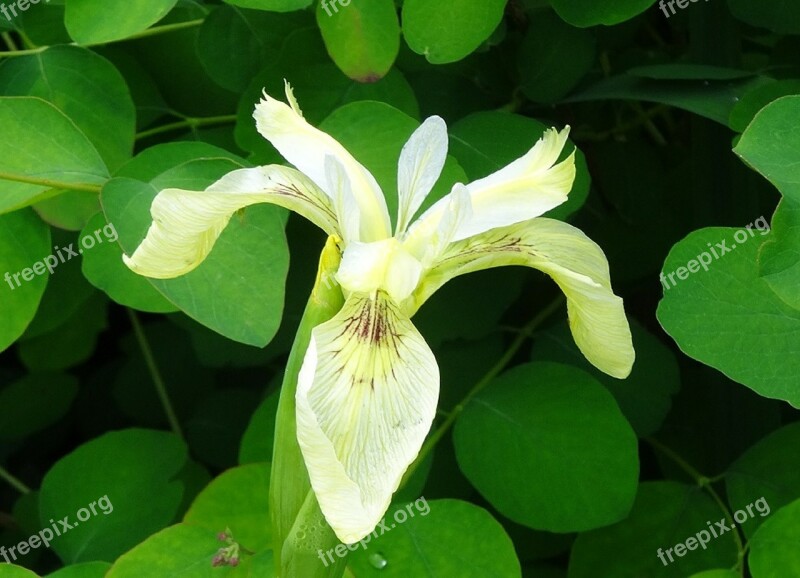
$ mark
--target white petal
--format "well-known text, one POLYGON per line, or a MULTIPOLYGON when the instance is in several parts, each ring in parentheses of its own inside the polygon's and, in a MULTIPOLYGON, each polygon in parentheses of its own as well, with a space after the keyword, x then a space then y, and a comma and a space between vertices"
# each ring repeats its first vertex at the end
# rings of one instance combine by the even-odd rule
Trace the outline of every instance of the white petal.
POLYGON ((389 215, 383 194, 377 182, 371 173, 350 155, 346 149, 332 137, 310 125, 299 113, 296 101, 288 90, 287 97, 292 106, 279 101, 264 93, 264 98, 256 107, 254 114, 259 132, 273 144, 280 154, 311 179, 322 189, 332 195, 331 190, 335 183, 329 182, 326 167, 326 156, 333 156, 340 162, 348 177, 361 215, 359 241, 370 241, 382 239, 391 235, 389 215))
POLYGON ((185 274, 197 267, 208 255, 233 214, 240 209, 256 203, 271 203, 290 209, 307 218, 330 235, 340 234, 334 209, 328 197, 311 180, 295 169, 276 165, 236 170, 226 175, 205 190, 200 192, 166 188, 157 195, 151 206, 152 223, 145 238, 131 257, 123 256, 125 262, 135 273, 154 278, 172 278, 185 274))
POLYGON ((444 211, 440 212, 436 218, 421 219, 413 224, 412 228, 403 243, 405 249, 427 267, 431 266, 453 240, 457 231, 473 214, 469 193, 465 185, 456 184, 450 194, 446 197, 447 201, 444 211))
MULTIPOLYGON (((576 172, 573 154, 560 163, 556 164, 570 132, 568 127, 559 133, 554 129, 549 129, 528 153, 491 175, 467 185, 471 201, 473 214, 470 218, 463 221, 454 235, 454 240, 464 239, 498 227, 503 227, 537 217, 565 202, 574 182, 576 172)), ((436 221, 442 218, 447 206, 447 196, 434 205, 420 217, 419 222, 429 219, 436 221)), ((420 232, 409 231, 409 236, 420 232)))
POLYGON ((345 169, 335 156, 329 155, 324 159, 328 190, 333 202, 334 209, 338 219, 341 236, 345 245, 356 243, 361 237, 361 214, 352 187, 349 177, 345 169))
POLYGON ((352 295, 336 318, 314 329, 299 378, 297 393, 297 435, 313 488, 323 513, 339 539, 346 544, 356 542, 371 532, 384 515, 405 471, 418 454, 435 416, 439 389, 439 372, 432 352, 411 322, 383 292, 374 296, 352 295))
POLYGON ((446 160, 448 147, 447 127, 443 119, 437 116, 432 116, 425 120, 412 135, 403 148, 399 161, 398 176, 398 220, 396 230, 397 234, 403 233, 420 207, 440 176, 446 160))
POLYGON ((417 287, 423 270, 423 264, 411 255, 395 237, 371 243, 352 243, 346 246, 336 278, 338 282, 347 293, 371 293, 377 290, 385 290, 396 303, 401 303, 410 296, 417 287))
POLYGON ((551 276, 566 295, 571 330, 577 345, 589 361, 599 369, 614 377, 623 378, 629 374, 635 357, 629 328, 622 302, 612 291, 607 260, 601 249, 578 229, 560 221, 546 218, 537 219, 498 229, 452 244, 430 271, 426 273, 415 297, 417 307, 442 285, 458 275, 499 266, 520 265, 536 268, 551 276))

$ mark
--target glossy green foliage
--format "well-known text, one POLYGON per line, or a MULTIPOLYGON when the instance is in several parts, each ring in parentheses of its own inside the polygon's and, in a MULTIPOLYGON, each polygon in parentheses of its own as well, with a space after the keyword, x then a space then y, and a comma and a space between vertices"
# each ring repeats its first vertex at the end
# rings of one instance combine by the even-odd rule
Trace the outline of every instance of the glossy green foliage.
POLYGON ((277 578, 276 567, 302 566, 301 578, 782 578, 800 575, 800 428, 800 135, 800 4, 778 0, 101 0, 0 1, 0 578, 277 578), (293 429, 287 425, 294 395, 280 397, 285 368, 299 369, 304 350, 288 356, 315 279, 325 234, 285 209, 259 203, 233 213, 204 263, 177 279, 138 276, 124 264, 153 225, 152 200, 166 188, 201 192, 230 171, 287 162, 258 131, 253 113, 264 92, 283 101, 288 81, 306 121, 334 137, 375 176, 396 223, 399 160, 407 140, 426 118, 436 114, 448 124, 448 149, 443 171, 417 215, 462 184, 489 177, 529 152, 550 127, 570 130, 560 161, 574 154, 576 178, 566 201, 544 216, 571 223, 598 244, 608 259, 612 288, 623 299, 637 358, 629 377, 617 380, 591 365, 575 343, 580 310, 551 278, 529 268, 507 267, 457 277, 432 296, 412 319, 437 359, 441 380, 437 415, 427 440, 374 533, 350 546, 337 544, 328 525, 291 527, 297 510, 317 512, 293 429), (306 538, 330 542, 331 550, 292 552, 306 538), (295 511, 271 511, 270 493, 282 495, 295 511))

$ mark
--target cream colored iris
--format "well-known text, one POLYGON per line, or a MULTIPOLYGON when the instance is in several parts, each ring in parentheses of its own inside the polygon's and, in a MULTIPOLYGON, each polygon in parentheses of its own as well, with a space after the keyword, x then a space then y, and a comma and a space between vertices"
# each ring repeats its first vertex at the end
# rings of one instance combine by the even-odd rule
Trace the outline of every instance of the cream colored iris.
POLYGON ((288 105, 265 95, 254 111, 258 129, 295 168, 274 165, 233 171, 202 192, 168 189, 160 192, 152 204, 153 223, 144 241, 126 262, 132 270, 149 277, 170 278, 189 272, 203 261, 236 209, 265 201, 291 209, 342 240, 343 256, 337 278, 347 299, 343 308, 333 319, 314 329, 297 385, 297 434, 313 488, 326 518, 342 542, 353 543, 370 533, 385 513, 407 467, 415 459, 434 419, 439 392, 439 370, 432 352, 409 318, 446 281, 468 272, 505 265, 523 265, 537 268, 552 277, 566 295, 570 325, 575 341, 588 360, 604 372, 621 379, 629 374, 635 356, 621 299, 612 293, 607 262, 600 248, 572 225, 540 216, 565 201, 575 178, 574 153, 558 163, 569 132, 550 130, 525 155, 495 173, 468 185, 456 184, 450 194, 413 219, 441 173, 447 155, 448 139, 443 119, 431 116, 417 129, 403 149, 399 162, 397 223, 393 232, 384 196, 374 177, 333 138, 307 124, 287 85, 288 105))

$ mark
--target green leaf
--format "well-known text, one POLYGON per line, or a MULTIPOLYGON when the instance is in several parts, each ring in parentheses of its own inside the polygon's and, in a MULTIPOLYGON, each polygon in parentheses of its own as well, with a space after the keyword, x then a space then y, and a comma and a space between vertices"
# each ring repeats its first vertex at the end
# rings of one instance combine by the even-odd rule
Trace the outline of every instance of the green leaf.
POLYGON ((228 4, 245 8, 249 8, 268 11, 279 12, 286 12, 304 9, 312 4, 314 0, 223 0, 228 4))
POLYGON ((800 372, 796 335, 800 332, 800 312, 791 308, 778 298, 763 279, 759 277, 757 257, 762 232, 753 238, 754 231, 743 229, 707 228, 694 232, 673 247, 664 265, 662 283, 665 287, 665 294, 658 307, 657 316, 663 327, 687 355, 721 371, 732 379, 749 387, 762 396, 784 400, 800 408, 800 389, 795 376, 800 372), (700 258, 709 263, 707 272, 698 265, 700 258), (721 255, 720 243, 726 245, 725 253, 721 255), (718 258, 712 257, 712 248, 718 258), (692 273, 689 266, 698 272, 692 273))
POLYGON ((426 0, 405 0, 402 13, 403 33, 407 43, 414 52, 425 56, 428 61, 434 64, 443 64, 461 60, 477 49, 483 42, 487 40, 501 22, 506 4, 506 0, 440 0, 433 2, 426 0))
POLYGON ((456 422, 454 437, 457 458, 462 471, 487 500, 505 516, 516 522, 532 528, 558 532, 586 530, 618 521, 627 515, 635 499, 638 476, 638 454, 636 437, 608 391, 589 375, 573 367, 551 363, 533 363, 514 368, 496 380, 470 401, 456 422))
MULTIPOLYGON (((354 575, 360 578, 449 578, 520 578, 521 570, 511 541, 501 525, 485 510, 469 503, 456 500, 439 500, 428 502, 422 498, 411 504, 391 508, 385 519, 388 532, 381 527, 361 541, 349 547, 353 552, 347 561, 354 575)), ((337 553, 331 552, 328 559, 335 557, 337 553)))
MULTIPOLYGON (((212 532, 203 528, 186 524, 178 524, 153 535, 117 560, 104 578, 173 578, 180 576, 196 578, 273 578, 271 567, 258 560, 263 556, 246 557, 243 564, 235 568, 229 566, 213 567, 212 560, 223 544, 218 541, 217 536, 218 532, 212 532), (259 573, 251 573, 251 568, 258 562, 259 573)), ((271 560, 271 556, 267 554, 265 558, 271 560)))
POLYGON ((36 574, 27 569, 17 566, 9 564, 0 564, 0 578, 39 578, 36 574))
POLYGON ((732 109, 729 121, 730 128, 738 132, 743 132, 753 120, 758 112, 774 101, 782 97, 792 95, 800 95, 800 79, 786 79, 773 82, 757 87, 743 95, 741 99, 732 109))
POLYGON ((99 5, 92 0, 67 0, 66 7, 65 23, 70 36, 79 44, 99 44, 127 38, 148 28, 163 18, 176 4, 178 0, 107 0, 99 5))
POLYGON ((785 197, 780 203, 777 210, 772 219, 772 233, 768 241, 763 244, 759 255, 760 275, 777 295, 786 303, 795 309, 800 309, 800 294, 797 290, 800 279, 800 202, 785 197))
POLYGON ((619 578, 683 578, 699 571, 715 567, 731 567, 737 561, 737 548, 730 531, 714 539, 709 531, 724 515, 717 504, 700 488, 671 481, 641 483, 633 509, 626 519, 612 526, 580 534, 573 545, 569 565, 569 578, 596 578, 600 576, 619 578), (691 538, 694 549, 683 548, 681 557, 675 553, 675 544, 684 543, 691 538), (699 540, 705 541, 706 548, 699 547, 699 540), (664 558, 663 563, 658 556, 659 550, 664 558))
POLYGON ((291 31, 300 27, 307 23, 305 13, 283 14, 237 8, 223 5, 210 13, 200 28, 197 44, 198 57, 209 75, 222 87, 239 92, 243 92, 265 63, 276 58, 286 37, 291 31))
POLYGON ((226 471, 210 483, 197 497, 184 518, 184 523, 201 527, 212 532, 220 533, 229 528, 235 540, 250 551, 259 551, 269 547, 271 542, 269 503, 268 496, 270 473, 270 465, 262 463, 237 467, 226 471))
POLYGON ((724 569, 717 569, 715 570, 709 570, 694 574, 689 578, 740 578, 741 575, 737 572, 732 570, 724 569))
POLYGON ((635 320, 631 320, 630 324, 636 358, 631 375, 623 380, 615 379, 600 371, 590 364, 576 346, 566 321, 539 334, 532 349, 532 359, 536 361, 547 360, 573 365, 591 374, 609 390, 615 398, 622 412, 640 437, 651 435, 659 429, 670 410, 672 397, 680 388, 680 374, 677 360, 671 350, 635 320))
MULTIPOLYGON (((99 244, 91 251, 84 254, 82 261, 82 272, 91 284, 107 294, 116 303, 138 310, 155 313, 164 313, 178 311, 177 307, 168 301, 146 278, 132 272, 122 261, 123 250, 117 242, 99 244)), ((103 213, 97 213, 87 224, 79 238, 92 237, 98 231, 111 231, 111 228, 103 213)))
MULTIPOLYGON (((539 121, 519 115, 502 112, 485 111, 472 114, 458 121, 449 129, 451 151, 465 171, 469 181, 474 181, 489 175, 503 168, 529 151, 542 136, 547 126, 539 121)), ((567 202, 547 213, 548 217, 564 220, 583 205, 589 193, 591 179, 584 154, 576 149, 572 140, 568 142, 562 155, 561 160, 576 150, 576 161, 577 175, 567 202)))
POLYGON ((573 89, 591 68, 595 59, 595 40, 591 32, 570 26, 550 12, 538 12, 533 15, 530 25, 517 53, 517 66, 520 76, 520 87, 523 93, 534 102, 550 104, 557 102, 573 89))
POLYGON ((329 54, 338 67, 349 77, 360 82, 373 82, 385 76, 391 68, 398 54, 400 46, 400 27, 394 0, 322 0, 318 5, 316 13, 317 22, 329 54))
POLYGON ((753 578, 783 578, 800 574, 800 552, 795 546, 800 540, 800 500, 797 500, 783 507, 761 526, 754 536, 749 544, 750 548, 748 563, 753 578))
POLYGON ((168 525, 174 518, 183 494, 183 484, 173 479, 187 461, 187 449, 174 435, 150 430, 130 429, 106 434, 83 445, 56 463, 46 475, 42 483, 40 499, 40 517, 44 528, 53 525, 65 531, 52 542, 52 547, 62 560, 68 563, 97 560, 110 562, 154 532, 168 525), (63 520, 65 516, 71 530, 52 520, 63 520))
POLYGON ((104 578, 108 569, 112 566, 108 563, 102 562, 89 562, 87 563, 68 566, 49 575, 45 578, 104 578))
POLYGON ((68 413, 70 407, 78 392, 78 379, 68 375, 52 373, 39 373, 28 375, 0 389, 0 406, 3 412, 3 418, 0 422, 0 439, 20 439, 42 430, 58 421, 68 413), (47 400, 46 404, 41 402, 47 400))
POLYGON ((267 461, 272 462, 276 417, 280 391, 276 391, 262 401, 252 416, 241 442, 239 456, 239 462, 242 464, 267 461))
MULTIPOLYGON (((258 205, 247 209, 243 216, 234 216, 205 261, 195 270, 181 277, 167 280, 149 280, 158 291, 193 319, 229 338, 244 343, 261 347, 269 343, 280 325, 283 306, 285 280, 288 267, 288 253, 284 231, 286 211, 270 205, 258 205)), ((120 174, 136 174, 150 182, 128 178, 115 178, 103 188, 101 198, 107 219, 115 224, 123 250, 130 256, 141 242, 152 222, 150 207, 159 190, 170 187, 201 191, 224 174, 245 165, 243 161, 233 159, 230 154, 208 145, 201 145, 206 151, 206 156, 172 165, 187 152, 177 148, 157 165, 142 169, 144 160, 125 168, 120 174), (175 166, 166 171, 165 166, 175 166)), ((199 146, 187 144, 187 149, 192 156, 199 146)))
POLYGON ((70 43, 71 39, 65 28, 64 21, 65 8, 64 3, 58 4, 39 1, 35 9, 20 14, 20 18, 14 22, 27 36, 32 44, 36 46, 45 46, 70 43))
POLYGON ((707 65, 676 63, 640 66, 629 69, 626 74, 638 77, 660 80, 702 80, 713 81, 735 80, 755 76, 751 71, 707 65))
POLYGON ((290 82, 305 117, 312 125, 317 126, 338 107, 351 102, 367 100, 377 100, 388 104, 415 118, 419 117, 419 107, 413 90, 401 72, 394 67, 384 78, 372 83, 362 83, 354 81, 343 74, 331 61, 321 37, 315 28, 295 30, 287 37, 279 57, 260 72, 253 80, 241 98, 237 114, 236 139, 240 147, 254 153, 258 163, 283 162, 279 154, 257 130, 253 117, 254 105, 261 99, 263 90, 277 98, 284 98, 284 78, 290 82))
POLYGON ((605 79, 589 87, 585 90, 567 97, 564 102, 583 102, 601 100, 637 100, 660 103, 689 111, 727 126, 732 109, 745 93, 769 81, 760 77, 749 79, 722 81, 692 80, 655 80, 627 74, 605 79))
POLYGON ((743 510, 749 505, 761 501, 753 507, 754 514, 748 517, 748 521, 739 524, 748 537, 752 537, 768 515, 789 503, 800 498, 800 460, 795 449, 795 444, 800 443, 800 424, 796 423, 783 427, 772 433, 749 449, 729 467, 725 474, 726 490, 733 510, 743 510))
POLYGON ((112 64, 102 57, 86 49, 74 46, 54 46, 33 55, 5 60, 0 67, 0 93, 6 96, 24 96, 39 97, 52 104, 72 120, 94 146, 112 172, 132 156, 135 127, 135 112, 131 95, 123 77, 112 64))
POLYGON ((800 203, 800 175, 794 165, 798 160, 798 150, 800 150, 800 128, 794 121, 800 114, 800 96, 786 96, 771 103, 758 113, 743 134, 734 152, 772 183, 785 196, 800 203))
POLYGON ((53 266, 53 272, 48 281, 47 288, 34 319, 24 334, 23 339, 35 338, 55 330, 73 316, 76 312, 96 291, 83 277, 80 270, 79 249, 76 245, 74 235, 59 231, 53 229, 51 242, 52 246, 51 251, 59 264, 53 266))
POLYGON ((786 2, 782 0, 760 0, 757 4, 746 0, 727 0, 728 7, 735 17, 753 26, 765 28, 779 34, 800 34, 800 5, 794 2, 786 2))
POLYGON ((4 137, 0 142, 0 180, 3 186, 3 194, 0 200, 0 213, 13 211, 45 198, 52 186, 17 181, 21 178, 42 181, 56 181, 67 184, 99 185, 108 179, 108 172, 102 159, 92 144, 73 122, 53 105, 39 98, 27 97, 1 97, 0 102, 0 126, 3 126, 4 137), (30 159, 35 159, 33 166, 30 159))
POLYGON ((33 208, 44 221, 58 228, 71 231, 79 231, 88 223, 89 219, 101 210, 98 194, 93 192, 75 191, 67 191, 55 197, 50 198, 35 204, 33 208))
POLYGON ((593 0, 550 0, 551 5, 564 20, 574 26, 587 27, 598 25, 613 25, 627 21, 642 13, 655 3, 655 0, 616 0, 612 2, 597 2, 593 0))
POLYGON ((107 299, 101 294, 96 292, 76 310, 74 314, 55 330, 46 334, 21 341, 18 347, 19 356, 25 366, 34 371, 53 371, 64 370, 84 362, 90 358, 96 347, 99 334, 107 328, 107 299))
MULTIPOLYGON (((206 367, 217 368, 230 368, 261 367, 273 360, 284 351, 277 347, 273 347, 275 340, 266 348, 259 348, 232 341, 183 315, 171 316, 171 321, 186 331, 196 354, 198 362, 206 367)), ((291 289, 287 286, 287 301, 290 297, 288 294, 291 289)))
POLYGON ((41 263, 50 250, 50 230, 30 209, 0 216, 0 271, 4 276, 3 283, 0 287, 0 313, 4 321, 0 324, 0 351, 5 350, 22 335, 35 316, 46 287, 48 279, 47 275, 37 273, 32 268, 41 263))

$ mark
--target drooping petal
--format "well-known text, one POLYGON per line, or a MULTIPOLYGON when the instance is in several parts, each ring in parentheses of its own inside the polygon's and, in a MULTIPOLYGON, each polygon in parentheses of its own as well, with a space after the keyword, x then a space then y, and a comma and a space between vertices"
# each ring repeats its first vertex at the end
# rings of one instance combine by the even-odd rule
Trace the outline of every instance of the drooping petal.
POLYGON ((399 162, 398 175, 398 219, 396 229, 396 234, 403 234, 414 215, 420 207, 440 176, 446 160, 448 148, 447 128, 444 120, 437 116, 433 116, 426 119, 412 135, 402 150, 399 162))
POLYGON ((433 268, 425 274, 416 295, 416 307, 420 305, 440 286, 458 275, 499 266, 518 265, 533 267, 549 275, 560 287, 566 296, 571 331, 577 345, 589 361, 599 369, 614 377, 623 378, 629 374, 635 357, 629 328, 622 302, 612 291, 607 260, 601 249, 578 229, 560 221, 546 218, 539 218, 498 229, 451 244, 433 268))
MULTIPOLYGON (((569 126, 559 133, 554 129, 549 129, 528 153, 493 174, 467 185, 472 207, 472 217, 463 221, 455 232, 453 240, 458 241, 497 228, 532 219, 541 215, 566 201, 576 175, 574 152, 560 163, 556 164, 568 138, 569 126)), ((436 229, 423 223, 428 220, 438 221, 444 217, 448 203, 448 197, 444 197, 425 212, 409 231, 408 236, 424 235, 425 229, 436 229)))
POLYGON ((435 416, 439 389, 439 372, 432 352, 411 322, 384 292, 373 295, 351 295, 340 313, 330 321, 315 328, 299 377, 297 392, 297 435, 313 488, 325 517, 343 543, 353 543, 369 534, 384 515, 405 471, 417 455, 435 416))
POLYGON ((313 127, 303 118, 287 84, 287 97, 292 106, 277 100, 264 93, 264 99, 257 104, 254 115, 259 132, 273 144, 279 153, 330 195, 333 184, 329 182, 326 167, 326 156, 333 156, 340 162, 349 179, 360 214, 360 240, 365 242, 383 239, 391 235, 390 220, 384 196, 374 176, 362 165, 339 143, 329 135, 313 127))
POLYGON ((157 195, 151 206, 152 223, 145 238, 131 257, 123 256, 125 263, 135 272, 148 277, 164 279, 180 276, 196 268, 208 255, 233 214, 240 209, 256 203, 272 203, 294 211, 305 217, 331 235, 339 235, 339 228, 333 206, 328 196, 307 177, 295 169, 276 165, 236 170, 226 175, 202 192, 166 188, 157 195))

